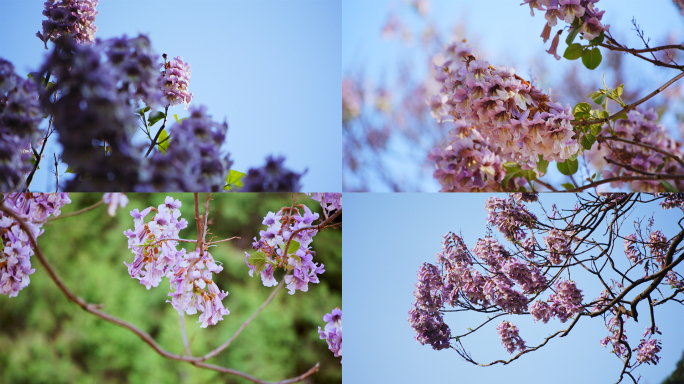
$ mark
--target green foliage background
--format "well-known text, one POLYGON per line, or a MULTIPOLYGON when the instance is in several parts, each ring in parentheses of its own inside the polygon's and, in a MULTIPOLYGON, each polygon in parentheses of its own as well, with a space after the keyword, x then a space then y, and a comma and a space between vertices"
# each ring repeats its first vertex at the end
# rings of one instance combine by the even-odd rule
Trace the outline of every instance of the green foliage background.
MULTIPOLYGON (((91 315, 66 299, 49 277, 37 258, 32 257, 33 274, 30 285, 13 298, 0 295, 0 383, 242 383, 247 381, 238 377, 195 367, 189 364, 163 358, 132 332, 91 315)), ((106 205, 78 216, 65 218, 48 223, 38 241, 49 261, 73 292, 92 303, 102 303, 108 313, 130 322, 152 335, 164 349, 179 354, 183 351, 178 312, 167 302, 169 289, 168 279, 149 291, 136 280, 131 278, 124 263, 134 259, 123 231, 133 227, 133 220, 129 213, 133 208, 157 207, 169 195, 182 200, 181 214, 190 224, 179 236, 189 239, 196 238, 193 194, 127 194, 130 200, 126 208, 118 210, 115 217, 107 216, 106 205)), ((289 295, 285 287, 227 349, 207 362, 243 371, 264 380, 275 381, 299 375, 320 361, 320 371, 312 376, 310 382, 341 382, 342 370, 339 358, 335 358, 317 332, 324 314, 342 305, 342 276, 341 229, 328 229, 318 234, 311 245, 316 253, 313 261, 325 263, 325 271, 319 284, 309 284, 309 291, 289 295)), ((291 205, 293 194, 214 194, 210 207, 211 232, 218 239, 240 236, 239 240, 219 244, 211 251, 215 259, 223 263, 224 270, 213 278, 220 288, 230 293, 222 302, 231 312, 218 324, 202 330, 196 322, 199 315, 185 316, 186 329, 194 356, 205 354, 228 339, 235 331, 264 301, 273 289, 262 285, 259 276, 249 278, 244 251, 251 251, 251 241, 264 227, 261 222, 266 213, 291 205)), ((64 214, 95 204, 103 194, 72 194, 72 203, 61 209, 64 214)), ((297 201, 321 213, 319 204, 304 195, 297 195, 297 201)), ((280 270, 275 277, 280 282, 283 274, 280 270)), ((191 244, 180 244, 190 250, 191 244)))

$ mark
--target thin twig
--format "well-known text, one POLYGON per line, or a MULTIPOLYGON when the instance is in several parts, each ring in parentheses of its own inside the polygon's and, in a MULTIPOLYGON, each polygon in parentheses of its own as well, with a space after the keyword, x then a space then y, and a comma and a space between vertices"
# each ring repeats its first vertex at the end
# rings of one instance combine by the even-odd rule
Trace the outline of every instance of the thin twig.
POLYGON ((666 156, 671 158, 679 163, 684 168, 684 161, 679 157, 664 150, 648 144, 637 142, 632 141, 625 139, 617 137, 607 136, 596 136, 597 141, 616 141, 630 144, 653 150, 666 156))
POLYGON ((61 214, 58 216, 52 216, 47 219, 47 221, 52 221, 61 219, 67 217, 75 216, 92 210, 104 204, 104 200, 99 200, 98 202, 90 206, 77 211, 66 213, 61 214))
POLYGON ((588 120, 572 121, 571 124, 575 126, 582 126, 598 124, 602 124, 619 116, 622 114, 625 114, 656 95, 684 76, 684 71, 679 74, 663 85, 643 98, 633 103, 626 106, 622 109, 606 118, 595 119, 593 120, 588 120))
POLYGON ((600 185, 617 181, 646 181, 669 180, 684 180, 684 175, 657 174, 654 176, 621 176, 608 178, 601 180, 582 186, 569 190, 563 192, 580 192, 600 185))
POLYGON ((156 144, 158 144, 157 141, 161 133, 165 128, 165 126, 167 122, 167 117, 169 105, 168 104, 165 108, 165 115, 164 119, 163 124, 156 134, 149 147, 145 155, 146 158, 150 153, 156 144))

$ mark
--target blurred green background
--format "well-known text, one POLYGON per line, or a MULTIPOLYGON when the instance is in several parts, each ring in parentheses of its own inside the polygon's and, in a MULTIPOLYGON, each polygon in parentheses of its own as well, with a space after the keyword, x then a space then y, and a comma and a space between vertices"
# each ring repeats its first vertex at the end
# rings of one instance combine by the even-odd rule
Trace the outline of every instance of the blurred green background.
MULTIPOLYGON (((245 383, 249 381, 230 375, 195 367, 187 363, 163 358, 133 333, 90 314, 65 298, 35 256, 30 259, 36 271, 31 277, 31 283, 14 298, 0 295, 0 383, 245 383)), ((91 303, 103 303, 106 312, 132 323, 150 334, 165 349, 179 354, 183 351, 178 313, 168 302, 169 282, 165 277, 157 288, 148 290, 136 280, 131 278, 123 262, 131 262, 134 256, 128 248, 124 230, 133 228, 133 220, 128 211, 161 205, 167 195, 182 200, 181 214, 190 224, 179 236, 188 239, 196 238, 193 194, 128 194, 130 201, 126 208, 118 210, 115 217, 108 216, 105 205, 84 214, 49 222, 38 240, 48 260, 73 292, 91 303)), ((314 261, 324 263, 326 272, 320 276, 320 284, 309 284, 309 291, 288 295, 285 287, 227 349, 206 362, 239 370, 263 380, 276 381, 300 375, 320 361, 320 370, 304 382, 342 382, 341 358, 335 358, 317 332, 319 326, 324 326, 323 315, 342 305, 342 278, 341 229, 328 229, 318 234, 313 241, 314 261)), ((199 314, 184 317, 193 356, 203 355, 227 340, 236 330, 263 302, 274 288, 264 287, 258 275, 250 279, 243 251, 251 251, 251 241, 264 227, 261 222, 266 213, 291 204, 293 196, 315 212, 322 213, 319 203, 304 195, 286 194, 246 194, 214 194, 210 206, 211 231, 217 240, 239 235, 241 239, 219 244, 211 252, 215 259, 223 263, 224 270, 213 277, 219 288, 230 293, 222 302, 232 312, 216 325, 202 330, 197 322, 199 314)), ((72 194, 72 203, 62 209, 63 214, 92 205, 102 198, 102 194, 72 194)), ((280 282, 284 272, 277 271, 275 277, 280 282)), ((192 243, 179 245, 190 250, 192 243)))

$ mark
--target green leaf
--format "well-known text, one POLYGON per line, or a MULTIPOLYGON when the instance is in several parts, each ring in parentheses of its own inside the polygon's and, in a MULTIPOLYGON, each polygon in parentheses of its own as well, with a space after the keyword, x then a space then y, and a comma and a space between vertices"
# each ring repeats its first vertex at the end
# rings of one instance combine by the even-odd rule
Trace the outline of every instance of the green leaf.
POLYGON ((667 163, 667 161, 665 161, 656 168, 656 172, 659 173, 664 167, 667 163))
POLYGON ((70 167, 69 166, 65 172, 66 173, 76 173, 78 172, 70 167))
POLYGON ((557 169, 563 174, 568 176, 572 175, 578 171, 578 162, 576 159, 572 160, 568 158, 565 162, 561 163, 557 163, 557 169))
POLYGON ((519 171, 515 171, 517 172, 507 173, 506 175, 502 181, 501 185, 504 190, 509 190, 508 185, 509 181, 513 178, 516 177, 520 177, 519 171))
POLYGON ((228 191, 235 189, 241 189, 244 185, 242 180, 247 174, 234 170, 230 170, 226 180, 227 185, 222 189, 228 191))
POLYGON ((169 136, 165 130, 161 130, 158 141, 158 146, 160 150, 160 152, 164 154, 167 152, 170 141, 170 140, 169 136))
POLYGON ((520 170, 521 170, 521 166, 518 164, 514 162, 507 162, 503 164, 503 166, 507 173, 516 172, 520 170))
POLYGON ((661 184, 664 188, 666 192, 675 192, 673 193, 679 192, 673 185, 668 182, 664 180, 661 180, 661 184))
POLYGON ((620 86, 619 86, 610 93, 614 95, 615 96, 619 97, 622 95, 624 84, 620 84, 620 86))
POLYGON ((605 35, 603 31, 601 31, 601 33, 595 38, 589 41, 590 44, 593 45, 598 45, 602 43, 604 41, 605 35))
POLYGON ((607 95, 608 94, 603 94, 591 99, 598 105, 603 105, 606 99, 607 95))
POLYGON ((293 239, 290 243, 290 246, 286 252, 284 248, 286 244, 282 244, 281 246, 281 250, 282 248, 284 252, 283 254, 286 255, 290 255, 295 253, 300 247, 300 243, 294 240, 293 239))
POLYGON ((576 188, 575 187, 572 183, 562 183, 564 184, 560 184, 567 190, 571 190, 576 188))
POLYGON ((532 181, 536 180, 536 174, 533 169, 532 171, 531 169, 529 170, 520 171, 520 173, 527 181, 531 183, 532 181))
POLYGON ((37 81, 40 79, 40 83, 44 85, 46 84, 46 78, 39 73, 37 72, 32 72, 28 74, 27 77, 32 80, 37 81))
POLYGON ((596 125, 592 125, 589 127, 592 135, 597 136, 601 134, 602 130, 602 126, 599 124, 594 124, 596 125))
POLYGON ((578 59, 582 56, 583 48, 579 43, 575 43, 573 44, 568 46, 565 51, 563 55, 563 57, 569 60, 574 60, 578 59))
POLYGON ((590 150, 593 145, 596 141, 596 137, 590 133, 582 137, 581 142, 582 145, 585 150, 590 150))
POLYGON ((148 120, 149 125, 151 126, 153 125, 160 120, 164 119, 166 116, 163 112, 159 111, 158 112, 150 114, 148 120))
POLYGON ((575 28, 571 30, 570 30, 569 34, 566 38, 566 42, 568 46, 572 45, 574 40, 579 32, 579 28, 575 28))
POLYGON ((79 178, 80 181, 84 181, 91 180, 92 178, 92 176, 88 173, 80 173, 79 178))
POLYGON ((623 113, 617 116, 612 119, 614 121, 616 121, 620 119, 628 119, 627 115, 625 114, 627 113, 623 113))
POLYGON ((269 259, 267 255, 262 251, 258 250, 247 259, 248 263, 256 268, 255 272, 259 273, 264 270, 269 259))
POLYGON ((176 123, 181 124, 183 120, 188 119, 186 118, 178 119, 178 118, 177 114, 174 114, 174 118, 176 122, 176 123))
POLYGON ((142 116, 151 109, 149 106, 144 106, 146 107, 137 110, 136 113, 141 116, 142 116))
POLYGON ((544 160, 542 155, 539 155, 539 160, 537 164, 537 169, 541 174, 545 174, 547 171, 548 166, 550 161, 544 160))
POLYGON ((585 49, 582 53, 581 58, 582 56, 582 61, 586 68, 593 70, 597 68, 601 62, 602 58, 599 48, 593 48, 591 49, 585 49))
POLYGON ((578 104, 573 108, 573 113, 575 120, 585 119, 591 117, 590 113, 591 109, 591 105, 588 103, 583 102, 578 104))

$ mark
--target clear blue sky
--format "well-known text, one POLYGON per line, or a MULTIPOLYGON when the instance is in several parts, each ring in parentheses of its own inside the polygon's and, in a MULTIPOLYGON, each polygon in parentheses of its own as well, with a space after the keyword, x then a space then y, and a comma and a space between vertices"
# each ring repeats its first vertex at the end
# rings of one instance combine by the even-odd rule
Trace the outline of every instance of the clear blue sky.
MULTIPOLYGON (((622 363, 598 342, 608 334, 602 319, 582 319, 568 337, 554 339, 541 350, 526 355, 509 365, 482 368, 465 362, 452 350, 436 351, 415 341, 415 333, 408 323, 408 312, 414 301, 413 293, 417 270, 423 262, 435 263, 435 255, 441 248, 442 236, 449 231, 461 231, 469 249, 474 246, 478 238, 485 236, 486 215, 483 206, 488 194, 373 194, 347 193, 345 197, 345 227, 343 231, 345 340, 344 380, 351 383, 395 382, 404 383, 549 383, 559 384, 584 382, 599 383, 615 383, 622 363)), ((684 329, 681 324, 684 308, 678 304, 656 307, 657 326, 664 333, 660 365, 641 367, 642 384, 657 384, 673 371, 684 350, 684 329)), ((495 328, 500 321, 494 321, 463 341, 476 360, 488 362, 509 356, 500 343, 495 328)), ((505 318, 517 324, 522 338, 531 346, 550 334, 568 326, 552 319, 547 325, 534 323, 529 316, 509 316, 505 318)), ((682 211, 663 211, 657 205, 636 212, 625 221, 625 228, 631 228, 634 218, 654 214, 656 225, 669 239, 675 232, 682 211)), ((481 317, 461 313, 447 315, 445 320, 455 334, 474 326, 481 317)), ((547 208, 554 202, 561 208, 574 208, 575 196, 570 194, 543 194, 541 198, 547 208)), ((630 343, 638 343, 649 322, 647 315, 627 328, 630 343)), ((592 299, 599 293, 596 284, 589 284, 585 299, 592 299)), ((572 276, 581 288, 586 277, 575 271, 572 276)), ((617 245, 615 253, 622 257, 622 247, 617 245)), ((539 214, 538 204, 529 205, 539 214)), ((647 313, 647 308, 639 306, 640 313, 647 313)), ((500 242, 505 240, 496 232, 500 242)))
MULTIPOLYGON (((341 110, 340 106, 341 62, 341 1, 308 0, 188 1, 170 0, 160 1, 100 0, 95 24, 98 28, 97 37, 104 39, 123 35, 136 36, 140 33, 148 34, 157 54, 167 53, 171 57, 180 56, 193 67, 189 90, 195 95, 191 105, 205 104, 215 121, 227 120, 230 125, 226 147, 235 161, 233 169, 242 171, 262 165, 268 154, 287 156, 286 166, 296 171, 309 170, 302 180, 304 191, 341 191, 341 110)), ((41 29, 43 0, 0 0, 0 55, 13 63, 17 72, 23 76, 39 66, 47 52, 35 33, 41 29)), ((47 174, 37 175, 32 190, 54 190, 54 178, 46 185, 47 174)), ((183 117, 188 113, 179 105, 169 111, 183 117)), ((54 164, 52 158, 55 147, 47 151, 47 164, 54 164)))
MULTIPOLYGON (((430 0, 431 9, 426 19, 433 22, 442 36, 450 36, 454 26, 460 22, 465 23, 466 39, 485 57, 480 57, 496 65, 515 66, 516 73, 527 78, 538 78, 542 88, 546 91, 553 85, 553 94, 562 93, 557 80, 573 67, 577 67, 588 83, 602 86, 603 64, 595 72, 584 69, 580 61, 556 60, 544 51, 550 47, 550 41, 544 44, 540 36, 546 21, 542 12, 537 11, 531 17, 529 6, 519 6, 522 1, 502 0, 467 1, 463 0, 430 0)), ((414 80, 428 73, 426 57, 417 43, 407 48, 398 38, 388 41, 382 38, 381 30, 391 12, 395 13, 416 33, 427 24, 407 7, 408 0, 344 0, 342 6, 342 70, 344 74, 356 74, 360 72, 375 85, 394 83, 398 75, 398 63, 411 60, 414 80)), ((611 25, 611 34, 628 46, 643 47, 642 43, 633 30, 631 22, 633 16, 652 42, 658 42, 671 33, 684 39, 684 20, 670 0, 602 0, 595 6, 604 11, 603 23, 611 25)), ((631 71, 626 89, 639 89, 644 96, 677 74, 675 70, 662 70, 635 58, 627 57, 625 66, 631 71)), ((402 176, 413 175, 421 164, 408 164, 400 158, 392 164, 405 172, 399 171, 402 176)), ((417 183, 426 191, 436 191, 441 188, 429 172, 417 183)), ((389 153, 412 150, 398 141, 389 143, 389 153)), ((384 191, 388 188, 382 182, 370 183, 371 191, 384 191)), ((559 50, 561 56, 565 46, 562 41, 559 50)), ((560 21, 554 31, 565 23, 560 21)), ((679 125, 672 124, 675 131, 679 125)))

